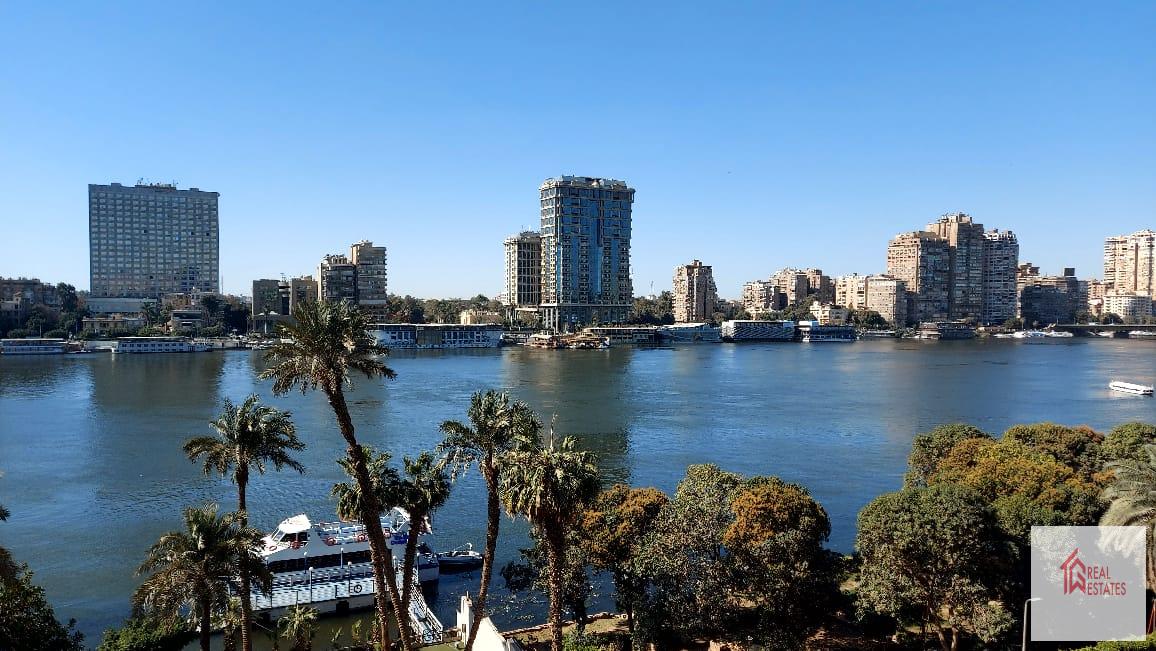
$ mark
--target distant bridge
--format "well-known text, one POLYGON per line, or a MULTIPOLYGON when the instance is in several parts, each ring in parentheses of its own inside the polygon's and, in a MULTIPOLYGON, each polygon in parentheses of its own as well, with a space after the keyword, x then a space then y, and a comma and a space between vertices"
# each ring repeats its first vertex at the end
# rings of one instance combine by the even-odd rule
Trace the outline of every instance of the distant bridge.
POLYGON ((1052 329, 1071 332, 1077 334, 1088 334, 1098 332, 1109 332, 1118 337, 1125 336, 1128 332, 1133 331, 1151 332, 1156 334, 1156 324, 1080 324, 1056 324, 1052 329))

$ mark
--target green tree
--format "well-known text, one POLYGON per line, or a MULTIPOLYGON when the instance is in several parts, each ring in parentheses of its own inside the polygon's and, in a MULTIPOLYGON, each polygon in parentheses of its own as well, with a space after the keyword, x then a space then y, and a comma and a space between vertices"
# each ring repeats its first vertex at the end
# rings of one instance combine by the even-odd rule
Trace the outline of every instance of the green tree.
MULTIPOLYGON (((877 311, 864 309, 851 310, 850 318, 851 322, 856 326, 860 328, 873 329, 882 329, 887 328, 890 324, 877 311)), ((900 326, 903 324, 896 324, 900 326)))
MULTIPOLYGON (((226 399, 221 414, 210 423, 217 435, 196 437, 185 442, 183 449, 191 461, 203 460, 204 474, 230 475, 238 490, 238 513, 241 527, 248 526, 246 491, 251 469, 262 475, 270 464, 277 470, 287 467, 303 473, 305 468, 291 456, 289 452, 303 450, 305 446, 297 437, 290 413, 262 404, 257 395, 249 395, 239 406, 226 399)), ((250 598, 251 581, 248 573, 241 571, 241 641, 243 651, 251 651, 252 612, 250 598)))
POLYGON ((133 594, 134 607, 169 622, 177 621, 186 609, 196 617, 200 631, 200 644, 202 651, 209 651, 213 614, 225 608, 228 600, 227 578, 246 571, 267 591, 271 587, 272 576, 257 552, 262 536, 260 531, 242 525, 242 516, 237 513, 219 514, 215 504, 184 509, 184 530, 165 533, 148 551, 145 560, 138 570, 138 574, 151 574, 133 594))
POLYGON ((755 477, 745 483, 730 502, 734 518, 722 535, 723 544, 730 554, 728 561, 738 579, 730 598, 752 606, 757 618, 760 639, 770 648, 797 649, 818 625, 829 608, 835 593, 835 585, 828 554, 822 549, 830 533, 830 522, 826 512, 803 487, 785 482, 775 477, 755 477))
POLYGON ((654 488, 632 488, 623 484, 617 484, 598 495, 589 509, 585 512, 581 523, 579 540, 593 569, 611 573, 619 607, 626 613, 629 631, 634 632, 634 613, 645 597, 646 581, 638 570, 643 540, 652 528, 662 509, 669 501, 665 494, 654 488))
POLYGON ((1070 427, 1048 422, 1031 424, 1017 425, 1010 428, 1003 434, 1003 442, 1016 441, 1048 455, 1060 463, 1070 468, 1086 480, 1093 481, 1096 474, 1102 470, 1104 462, 1101 449, 1105 436, 1087 427, 1070 427))
POLYGON ((181 651, 192 641, 198 638, 198 634, 184 621, 166 621, 152 617, 135 616, 128 619, 118 628, 105 630, 97 651, 181 651))
POLYGON ((318 611, 311 607, 303 605, 295 605, 289 607, 278 621, 277 626, 280 638, 286 640, 291 644, 290 651, 311 651, 313 639, 316 635, 318 611))
POLYGON ((1139 462, 1147 462, 1148 456, 1144 446, 1156 443, 1156 425, 1139 422, 1130 422, 1118 426, 1112 429, 1105 438, 1101 450, 1102 455, 1107 462, 1118 461, 1129 459, 1139 462))
POLYGON ((57 620, 53 609, 45 597, 44 590, 32 582, 33 573, 23 564, 12 576, 0 576, 0 649, 7 651, 83 651, 83 635, 74 630, 75 621, 69 621, 67 626, 61 625, 57 620))
POLYGON ((690 465, 668 504, 660 511, 638 554, 640 570, 654 588, 644 608, 639 608, 641 636, 649 638, 659 635, 685 639, 723 634, 736 628, 738 610, 728 598, 733 590, 735 577, 730 571, 722 541, 723 534, 735 519, 730 505, 744 480, 740 475, 725 471, 712 464, 690 465))
MULTIPOLYGON (((362 496, 359 501, 360 519, 366 526, 374 574, 375 594, 388 594, 390 604, 401 620, 400 595, 394 578, 392 553, 378 523, 383 508, 373 492, 366 456, 357 438, 344 393, 345 386, 351 383, 350 373, 355 372, 370 379, 395 377, 395 373, 380 360, 389 351, 368 333, 366 317, 348 303, 319 301, 300 304, 293 313, 295 323, 281 326, 282 338, 268 351, 267 358, 272 365, 261 374, 261 378, 273 378, 273 391, 280 395, 298 387, 302 392, 320 389, 327 398, 347 447, 350 469, 362 496)), ((389 612, 385 599, 376 599, 377 624, 384 637, 389 637, 389 612)), ((403 640, 404 648, 409 651, 411 647, 408 638, 403 640)))
POLYGON ((941 461, 960 441, 971 439, 992 439, 991 435, 975 427, 961 423, 936 426, 930 431, 916 436, 912 444, 912 450, 908 459, 908 469, 904 480, 906 486, 926 486, 941 461))
POLYGON ((549 620, 552 631, 552 651, 562 651, 562 616, 563 570, 567 544, 566 535, 585 505, 596 495, 598 488, 597 468, 592 453, 577 450, 575 439, 568 437, 556 443, 552 433, 544 444, 526 445, 510 453, 509 462, 502 473, 500 491, 505 509, 513 515, 525 517, 546 542, 550 595, 549 620))
POLYGON ((74 313, 79 311, 79 299, 75 287, 70 284, 61 282, 56 285, 57 295, 63 312, 70 313, 74 313))
POLYGON ((948 485, 909 488, 880 496, 866 506, 859 515, 856 547, 861 559, 858 593, 860 609, 889 615, 906 624, 915 623, 935 632, 943 651, 953 651, 959 647, 961 635, 972 634, 986 642, 993 641, 1009 627, 1012 619, 997 601, 998 568, 1006 566, 1006 552, 995 516, 980 496, 964 488, 948 485))
POLYGON ((467 413, 469 425, 456 421, 445 421, 440 426, 445 437, 438 449, 443 453, 443 462, 451 471, 451 478, 455 479, 473 466, 477 466, 487 489, 487 531, 479 588, 476 598, 473 623, 466 641, 465 651, 472 651, 478 627, 486 614, 486 602, 491 580, 501 517, 501 502, 499 492, 502 464, 504 457, 520 444, 539 440, 542 423, 525 403, 511 400, 508 394, 490 390, 473 394, 467 413))

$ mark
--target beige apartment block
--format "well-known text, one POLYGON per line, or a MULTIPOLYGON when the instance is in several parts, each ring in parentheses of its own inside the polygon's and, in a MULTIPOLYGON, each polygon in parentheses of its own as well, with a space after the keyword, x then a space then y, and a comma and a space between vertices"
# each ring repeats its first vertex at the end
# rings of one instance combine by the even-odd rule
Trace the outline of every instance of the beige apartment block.
POLYGON ((949 301, 949 282, 951 270, 950 248, 948 240, 933 233, 924 231, 915 231, 898 235, 889 242, 887 253, 887 275, 903 281, 907 290, 914 294, 908 316, 908 322, 941 321, 948 319, 949 301))
POLYGON ((388 300, 387 265, 387 251, 385 246, 374 246, 372 241, 365 240, 352 244, 349 259, 356 269, 355 279, 356 285, 356 301, 361 310, 367 313, 371 320, 378 321, 384 320, 387 312, 388 300))
POLYGON ((692 263, 676 267, 673 280, 673 312, 675 321, 679 323, 694 323, 710 321, 713 317, 717 302, 717 290, 711 267, 696 259, 692 263))
POLYGON ((774 282, 758 280, 743 284, 743 308, 751 317, 756 319, 779 309, 780 299, 780 291, 774 282))
POLYGON ((1114 314, 1128 321, 1136 321, 1153 315, 1153 300, 1148 294, 1140 293, 1110 292, 1103 297, 1103 310, 1105 314, 1114 314))
POLYGON ((289 308, 291 314, 300 305, 307 303, 316 302, 318 299, 318 282, 311 276, 303 276, 290 279, 289 284, 289 308))
POLYGON ((866 304, 866 281, 869 276, 861 276, 857 274, 852 274, 835 278, 833 283, 835 293, 834 302, 851 310, 862 309, 866 304))
POLYGON ((802 302, 808 295, 810 286, 807 272, 797 269, 785 268, 772 275, 769 280, 776 285, 784 296, 787 306, 795 306, 802 302))
POLYGON ((864 305, 865 309, 876 312, 885 320, 896 327, 904 327, 908 322, 908 299, 905 282, 899 279, 883 275, 873 275, 865 279, 865 288, 864 305))
POLYGON ((1112 290, 1121 295, 1140 293, 1156 298, 1156 232, 1149 230, 1142 230, 1129 235, 1110 237, 1105 240, 1104 253, 1104 275, 1103 282, 1112 290))
POLYGON ((810 313, 820 325, 844 325, 848 322, 850 314, 848 309, 829 303, 820 303, 816 302, 811 305, 810 313))
POLYGON ((966 213, 957 212, 943 215, 935 222, 927 225, 926 230, 947 240, 949 261, 948 290, 948 314, 950 319, 981 319, 983 304, 983 276, 985 241, 983 225, 974 222, 966 213))

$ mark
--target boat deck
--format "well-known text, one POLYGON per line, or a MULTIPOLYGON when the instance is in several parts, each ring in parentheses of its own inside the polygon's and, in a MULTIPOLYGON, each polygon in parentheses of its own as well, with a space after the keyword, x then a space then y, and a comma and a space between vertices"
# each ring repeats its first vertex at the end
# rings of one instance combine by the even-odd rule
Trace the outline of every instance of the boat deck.
MULTIPOLYGON (((270 612, 296 605, 317 604, 331 604, 335 606, 337 602, 362 598, 367 604, 372 602, 374 591, 372 564, 364 563, 342 567, 318 569, 275 578, 270 593, 253 592, 250 597, 254 613, 270 612)), ((444 627, 425 602, 420 585, 415 576, 409 615, 414 630, 424 644, 441 643, 444 633, 444 627)), ((400 566, 395 577, 400 587, 402 579, 400 566)))

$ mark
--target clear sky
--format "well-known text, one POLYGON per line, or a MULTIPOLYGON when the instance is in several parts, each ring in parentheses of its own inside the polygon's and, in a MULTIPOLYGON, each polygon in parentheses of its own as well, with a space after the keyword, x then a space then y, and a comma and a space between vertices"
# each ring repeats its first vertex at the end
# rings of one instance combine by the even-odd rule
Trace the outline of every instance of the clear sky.
POLYGON ((1052 273, 1073 265, 1082 277, 1101 274, 1103 237, 1156 226, 1156 2, 756 2, 742 3, 606 2, 130 3, 0 2, 0 276, 26 275, 88 287, 87 184, 150 179, 221 192, 221 266, 227 292, 249 294, 251 279, 312 273, 320 256, 364 238, 389 247, 391 292, 424 296, 494 295, 502 291, 502 237, 538 222, 538 186, 546 177, 569 174, 620 178, 636 188, 632 258, 636 295, 669 288, 674 265, 698 258, 713 266, 722 296, 738 296, 742 283, 787 266, 819 266, 830 274, 882 272, 887 239, 952 211, 966 211, 985 226, 1015 230, 1025 259, 1052 273))

